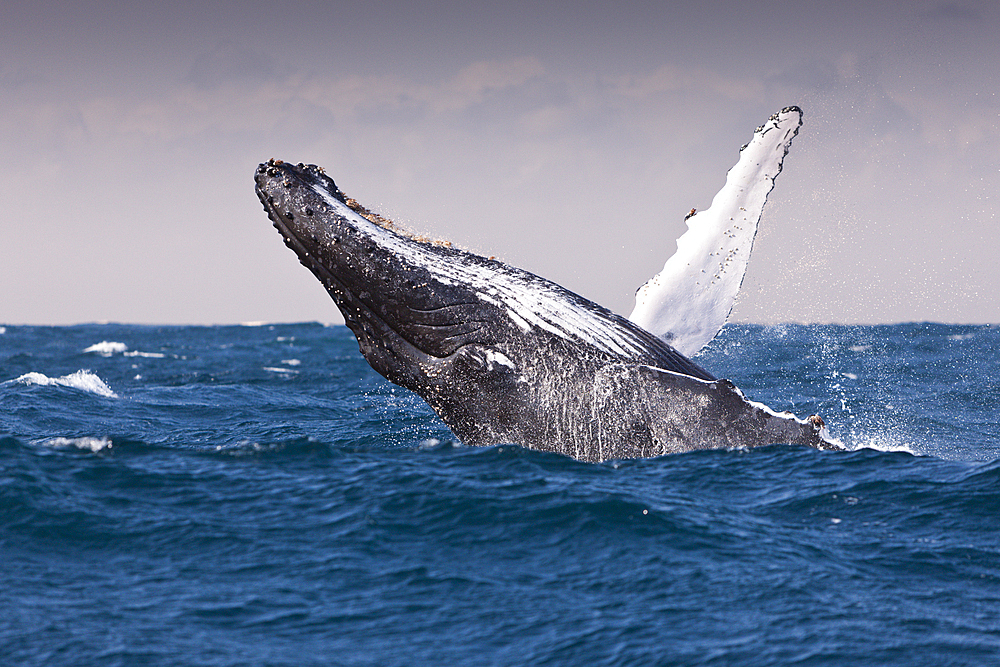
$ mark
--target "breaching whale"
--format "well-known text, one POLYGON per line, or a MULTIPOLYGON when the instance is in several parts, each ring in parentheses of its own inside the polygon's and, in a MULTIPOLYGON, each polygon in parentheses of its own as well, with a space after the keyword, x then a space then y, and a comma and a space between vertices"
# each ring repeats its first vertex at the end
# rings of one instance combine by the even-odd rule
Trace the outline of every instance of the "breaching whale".
POLYGON ((517 444, 589 461, 652 456, 707 448, 743 448, 778 443, 802 444, 824 449, 839 449, 818 418, 803 420, 748 400, 730 381, 719 379, 640 326, 550 281, 523 270, 455 248, 409 237, 344 194, 319 166, 270 161, 259 166, 255 174, 256 192, 272 222, 302 263, 320 280, 342 313, 372 368, 394 383, 414 391, 425 400, 463 443, 470 445, 517 444))

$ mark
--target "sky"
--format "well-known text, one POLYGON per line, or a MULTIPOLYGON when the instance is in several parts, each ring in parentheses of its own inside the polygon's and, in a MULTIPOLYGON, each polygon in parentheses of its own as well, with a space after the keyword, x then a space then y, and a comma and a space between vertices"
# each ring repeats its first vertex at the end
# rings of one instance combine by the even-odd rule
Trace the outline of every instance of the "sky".
POLYGON ((414 231, 529 269, 626 316, 636 291, 672 254, 690 208, 707 209, 755 127, 786 105, 800 105, 805 119, 767 205, 732 322, 872 323, 911 322, 1000 323, 1000 96, 1000 4, 992 1, 836 2, 448 2, 58 2, 7 0, 0 9, 0 146, 7 157, 0 176, 0 324, 63 324, 105 321, 162 324, 316 321, 343 322, 332 301, 273 230, 253 191, 253 170, 269 158, 322 165, 347 194, 414 231))

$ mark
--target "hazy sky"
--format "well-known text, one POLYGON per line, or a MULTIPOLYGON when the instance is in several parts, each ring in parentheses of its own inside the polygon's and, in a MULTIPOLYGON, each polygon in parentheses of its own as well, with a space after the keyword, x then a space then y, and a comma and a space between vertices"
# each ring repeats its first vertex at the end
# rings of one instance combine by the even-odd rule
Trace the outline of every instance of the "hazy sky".
POLYGON ((1000 322, 1000 39, 1000 2, 831 2, 563 3, 45 2, 5 1, 0 9, 0 143, 7 158, 0 177, 0 323, 343 321, 323 288, 282 243, 253 193, 253 169, 268 157, 321 164, 348 194, 413 229, 532 270, 627 316, 636 290, 672 254, 689 208, 706 208, 756 126, 785 105, 799 104, 806 117, 767 207, 734 320, 754 322, 1000 322))

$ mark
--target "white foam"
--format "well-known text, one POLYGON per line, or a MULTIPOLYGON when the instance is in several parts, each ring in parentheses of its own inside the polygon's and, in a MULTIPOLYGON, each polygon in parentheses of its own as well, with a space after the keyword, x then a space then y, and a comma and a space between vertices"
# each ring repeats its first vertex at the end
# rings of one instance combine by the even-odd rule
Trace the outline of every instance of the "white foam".
POLYGON ((299 371, 287 368, 279 367, 263 367, 263 370, 276 373, 283 374, 295 374, 299 373, 299 371))
POLYGON ((88 370, 80 370, 71 374, 56 378, 50 378, 42 373, 32 372, 23 375, 9 382, 19 382, 26 385, 51 386, 61 386, 68 387, 105 397, 112 398, 118 397, 103 380, 88 370))
POLYGON ((115 353, 124 353, 128 348, 126 344, 120 342, 106 341, 102 341, 83 350, 84 353, 96 353, 108 358, 115 353))
POLYGON ((113 448, 113 443, 109 438, 103 437, 99 438, 91 437, 70 438, 60 437, 45 440, 38 443, 44 446, 61 449, 70 448, 75 448, 83 450, 87 450, 95 453, 113 448))
POLYGON ((683 354, 691 356, 715 337, 728 318, 743 280, 764 206, 789 147, 801 124, 801 112, 796 109, 787 109, 775 115, 755 132, 749 144, 742 149, 739 161, 728 173, 726 184, 716 195, 709 209, 697 213, 687 219, 688 229, 677 241, 677 251, 665 264, 663 270, 636 291, 636 306, 628 319, 662 338, 683 354))
POLYGON ((916 450, 912 444, 903 441, 890 434, 882 433, 874 434, 856 434, 850 438, 850 449, 854 451, 865 449, 870 449, 885 452, 904 452, 916 456, 922 456, 923 454, 916 450))
POLYGON ((124 356, 129 357, 157 358, 164 358, 167 356, 162 353, 156 353, 137 351, 127 351, 129 352, 124 352, 124 356))
POLYGON ((297 359, 289 359, 285 360, 282 360, 281 363, 291 366, 297 366, 301 365, 301 361, 297 359))

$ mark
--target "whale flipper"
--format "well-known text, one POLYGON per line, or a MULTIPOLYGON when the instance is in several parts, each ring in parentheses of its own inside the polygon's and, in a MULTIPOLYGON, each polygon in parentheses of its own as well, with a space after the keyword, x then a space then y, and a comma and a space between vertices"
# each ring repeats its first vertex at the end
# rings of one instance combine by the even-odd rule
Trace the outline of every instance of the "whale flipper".
POLYGON ((742 149, 739 161, 728 173, 726 184, 716 195, 709 209, 688 215, 688 230, 677 241, 677 251, 665 264, 663 270, 642 286, 636 293, 636 305, 628 319, 668 342, 683 355, 692 356, 715 337, 729 316, 743 280, 764 206, 790 146, 802 123, 802 111, 793 105, 782 110, 756 130, 750 142, 742 149))

